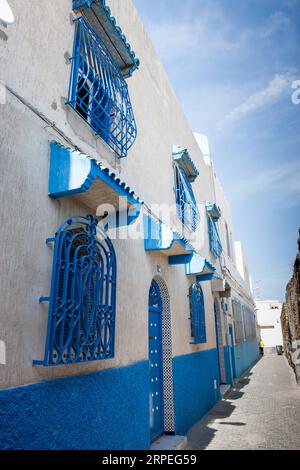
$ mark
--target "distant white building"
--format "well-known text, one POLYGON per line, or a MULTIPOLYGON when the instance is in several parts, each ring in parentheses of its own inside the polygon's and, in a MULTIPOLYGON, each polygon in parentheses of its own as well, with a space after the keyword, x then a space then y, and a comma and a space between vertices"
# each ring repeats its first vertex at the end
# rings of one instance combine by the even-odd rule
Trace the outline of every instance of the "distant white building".
POLYGON ((256 301, 257 315, 257 319, 259 331, 260 336, 264 343, 266 352, 275 352, 276 345, 283 345, 283 341, 281 323, 280 318, 282 309, 282 305, 279 301, 275 300, 266 300, 262 301, 256 301))

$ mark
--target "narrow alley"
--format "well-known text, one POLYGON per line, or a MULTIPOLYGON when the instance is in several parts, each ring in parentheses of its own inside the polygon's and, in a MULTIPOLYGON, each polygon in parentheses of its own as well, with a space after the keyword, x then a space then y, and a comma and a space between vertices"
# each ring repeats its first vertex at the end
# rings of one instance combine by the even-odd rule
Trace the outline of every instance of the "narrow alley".
POLYGON ((256 449, 267 450, 295 450, 300 448, 300 388, 296 383, 293 373, 284 357, 275 355, 265 355, 238 383, 225 399, 221 400, 205 417, 188 432, 188 448, 194 450, 252 450, 256 449))

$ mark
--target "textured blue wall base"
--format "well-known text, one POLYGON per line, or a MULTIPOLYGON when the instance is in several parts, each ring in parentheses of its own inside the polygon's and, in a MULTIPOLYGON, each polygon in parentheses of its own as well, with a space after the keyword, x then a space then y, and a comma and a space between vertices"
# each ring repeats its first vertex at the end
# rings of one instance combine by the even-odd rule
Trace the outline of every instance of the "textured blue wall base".
POLYGON ((231 352, 230 351, 230 347, 228 346, 224 346, 224 354, 225 362, 226 376, 226 380, 227 384, 232 384, 233 382, 232 371, 230 357, 231 352))
POLYGON ((99 372, 83 376, 53 380, 32 385, 0 391, 0 449, 62 449, 131 450, 148 449, 150 441, 149 424, 149 394, 148 390, 149 378, 149 369, 148 360, 131 366, 99 372))
POLYGON ((177 357, 173 358, 174 378, 174 391, 175 421, 176 433, 182 435, 202 417, 220 398, 220 391, 214 389, 214 380, 218 381, 218 363, 216 348, 210 350, 177 357))
POLYGON ((255 363, 259 355, 258 342, 257 338, 252 338, 251 340, 241 343, 235 345, 236 369, 237 378, 244 373, 251 365, 255 363))

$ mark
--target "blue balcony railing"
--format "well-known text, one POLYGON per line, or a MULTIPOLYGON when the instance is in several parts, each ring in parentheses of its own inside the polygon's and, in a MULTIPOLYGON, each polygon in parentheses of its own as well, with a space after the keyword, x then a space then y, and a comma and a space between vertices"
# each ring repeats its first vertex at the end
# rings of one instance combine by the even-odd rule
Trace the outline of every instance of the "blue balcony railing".
POLYGON ((188 178, 183 169, 176 164, 174 164, 175 180, 175 191, 176 197, 177 215, 178 217, 186 228, 191 231, 196 231, 197 228, 200 222, 200 216, 196 201, 191 184, 188 179, 188 178))
POLYGON ((222 246, 215 220, 210 216, 208 216, 209 237, 210 246, 210 250, 213 255, 215 258, 219 258, 221 256, 222 252, 222 246))

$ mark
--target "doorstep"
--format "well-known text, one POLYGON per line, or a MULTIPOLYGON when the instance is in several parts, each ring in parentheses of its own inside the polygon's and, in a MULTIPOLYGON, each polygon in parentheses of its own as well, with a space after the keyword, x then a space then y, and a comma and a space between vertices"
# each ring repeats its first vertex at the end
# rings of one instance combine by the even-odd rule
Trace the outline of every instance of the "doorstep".
POLYGON ((172 450, 172 451, 185 449, 187 445, 187 437, 185 436, 179 436, 177 435, 173 436, 163 435, 158 439, 154 441, 151 445, 151 450, 156 451, 172 450))

